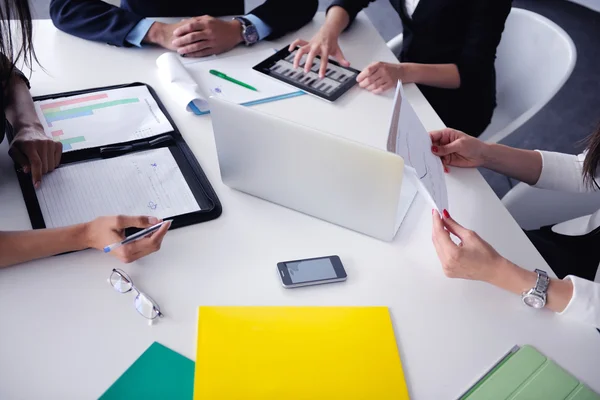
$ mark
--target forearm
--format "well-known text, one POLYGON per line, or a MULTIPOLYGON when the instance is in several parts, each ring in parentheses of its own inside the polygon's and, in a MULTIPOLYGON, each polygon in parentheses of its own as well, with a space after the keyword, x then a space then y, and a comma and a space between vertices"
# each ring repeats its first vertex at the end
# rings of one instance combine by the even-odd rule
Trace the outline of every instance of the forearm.
POLYGON ((450 89, 455 89, 459 88, 461 83, 458 69, 455 64, 430 64, 408 63, 402 63, 401 65, 404 70, 402 74, 402 79, 403 83, 415 83, 435 87, 450 89))
MULTIPOLYGON (((534 272, 526 270, 503 258, 495 268, 494 272, 487 281, 493 285, 518 295, 528 291, 535 286, 538 275, 534 272)), ((562 312, 568 305, 573 295, 573 286, 571 280, 564 280, 552 279, 548 288, 546 307, 555 312, 562 312)))
POLYGON ((350 22, 350 18, 348 12, 343 8, 339 6, 334 6, 329 9, 327 13, 326 20, 322 28, 323 29, 327 30, 336 36, 339 36, 346 28, 350 22))
POLYGON ((517 149, 499 144, 491 144, 486 146, 483 156, 484 162, 483 166, 487 168, 502 174, 519 180, 528 184, 533 185, 538 181, 542 171, 542 158, 539 152, 528 150, 517 149))
POLYGON ((5 90, 6 94, 7 102, 5 110, 6 117, 16 132, 24 128, 35 128, 43 132, 43 128, 35 111, 34 104, 29 89, 23 79, 17 75, 13 74, 5 90))
POLYGON ((81 38, 106 43, 117 46, 128 46, 126 36, 143 17, 132 12, 100 0, 50 0, 50 16, 54 24, 58 29, 81 38))
POLYGON ((50 256, 66 252, 81 250, 89 247, 87 241, 86 224, 81 224, 63 228, 9 232, 0 232, 0 268, 36 259, 50 256))

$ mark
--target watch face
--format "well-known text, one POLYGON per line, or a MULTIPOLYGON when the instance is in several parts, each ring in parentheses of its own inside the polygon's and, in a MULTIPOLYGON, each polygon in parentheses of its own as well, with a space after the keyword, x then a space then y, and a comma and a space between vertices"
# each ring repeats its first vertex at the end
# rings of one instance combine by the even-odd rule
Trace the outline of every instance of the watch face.
POLYGON ((244 33, 244 37, 245 41, 249 44, 253 44, 257 42, 258 42, 258 33, 254 25, 250 25, 248 26, 247 26, 244 33))
POLYGON ((534 308, 538 309, 543 307, 544 305, 543 299, 537 296, 533 295, 527 295, 523 297, 523 302, 527 305, 534 308))

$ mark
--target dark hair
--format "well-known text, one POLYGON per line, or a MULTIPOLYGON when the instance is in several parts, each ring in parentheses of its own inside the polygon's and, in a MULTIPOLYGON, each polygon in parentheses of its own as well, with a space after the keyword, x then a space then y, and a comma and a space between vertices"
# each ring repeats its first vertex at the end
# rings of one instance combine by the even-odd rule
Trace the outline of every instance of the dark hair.
POLYGON ((32 45, 32 18, 28 0, 0 0, 0 79, 5 85, 16 64, 20 62, 30 70, 32 66, 32 61, 38 61, 32 45))
POLYGON ((591 187, 595 187, 596 189, 600 189, 598 182, 594 178, 597 170, 600 164, 600 126, 599 124, 596 130, 587 140, 587 153, 583 165, 583 175, 584 183, 591 187))

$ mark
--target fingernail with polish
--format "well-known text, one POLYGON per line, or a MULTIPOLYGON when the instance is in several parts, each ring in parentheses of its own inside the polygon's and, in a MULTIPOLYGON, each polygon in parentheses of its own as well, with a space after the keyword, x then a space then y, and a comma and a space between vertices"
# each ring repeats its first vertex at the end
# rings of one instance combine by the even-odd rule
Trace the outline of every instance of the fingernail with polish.
POLYGON ((448 168, 445 166, 444 167, 444 171, 445 173, 449 173, 450 172, 448 168))
POLYGON ((444 217, 446 218, 450 218, 450 216, 449 212, 445 209, 444 208, 443 213, 444 217))
POLYGON ((437 146, 432 146, 431 148, 432 152, 437 153, 439 149, 438 148, 437 146))

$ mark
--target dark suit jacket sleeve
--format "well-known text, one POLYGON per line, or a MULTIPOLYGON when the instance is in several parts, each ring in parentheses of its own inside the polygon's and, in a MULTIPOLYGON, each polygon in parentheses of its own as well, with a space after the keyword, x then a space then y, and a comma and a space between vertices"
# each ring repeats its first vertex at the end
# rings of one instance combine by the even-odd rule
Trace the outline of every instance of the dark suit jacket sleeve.
POLYGON ((296 2, 291 6, 289 0, 267 0, 260 6, 249 12, 259 18, 273 30, 267 39, 275 39, 291 31, 297 30, 313 19, 318 7, 318 0, 303 0, 296 2))
POLYGON ((102 42, 117 46, 130 46, 125 39, 128 34, 137 24, 143 17, 104 2, 100 0, 51 0, 50 7, 50 15, 54 24, 58 29, 78 37, 85 39, 102 42))
POLYGON ((468 88, 477 86, 489 78, 490 70, 493 71, 497 47, 500 42, 505 22, 511 8, 511 0, 494 0, 490 1, 474 1, 471 9, 464 12, 470 12, 470 25, 467 30, 465 45, 458 60, 457 65, 460 74, 461 86, 468 88))
POLYGON ((368 6, 370 2, 374 2, 376 0, 334 0, 328 8, 327 10, 334 6, 338 6, 341 7, 348 12, 350 19, 348 26, 353 22, 357 15, 360 11, 368 6))

